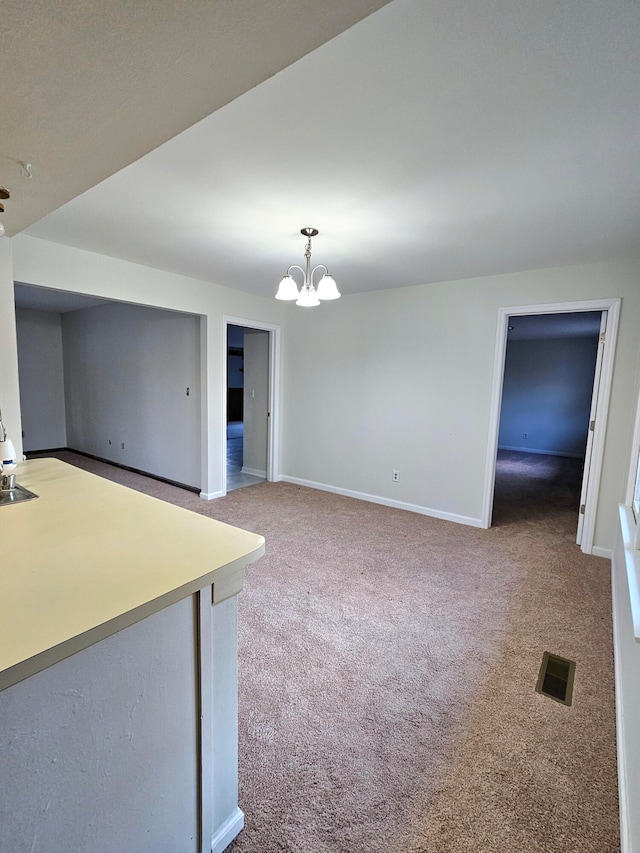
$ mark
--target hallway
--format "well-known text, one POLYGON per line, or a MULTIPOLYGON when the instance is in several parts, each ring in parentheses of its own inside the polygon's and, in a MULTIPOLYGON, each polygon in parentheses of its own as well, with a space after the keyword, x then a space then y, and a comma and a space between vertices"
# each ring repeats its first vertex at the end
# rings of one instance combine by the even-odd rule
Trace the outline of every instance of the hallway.
POLYGON ((227 491, 230 491, 266 481, 263 478, 242 472, 243 462, 243 451, 244 433, 242 421, 234 421, 227 424, 227 491))

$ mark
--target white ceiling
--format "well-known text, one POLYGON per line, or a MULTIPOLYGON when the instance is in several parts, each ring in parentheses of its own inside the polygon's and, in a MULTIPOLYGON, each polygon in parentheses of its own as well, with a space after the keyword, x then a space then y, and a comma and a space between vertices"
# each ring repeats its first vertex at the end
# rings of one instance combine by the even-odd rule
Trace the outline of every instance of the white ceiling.
MULTIPOLYGON (((27 229, 26 233, 271 297, 288 264, 302 262, 301 226, 316 226, 312 263, 326 263, 344 294, 528 269, 595 261, 640 252, 640 9, 636 0, 424 0, 396 0, 27 229)), ((136 106, 137 81, 128 76, 121 98, 136 106)), ((79 75, 91 57, 74 53, 71 63, 79 75)), ((166 97, 166 114, 179 109, 173 89, 166 97)), ((100 130, 107 142, 112 129, 103 123, 100 130)), ((144 49, 146 36, 141 30, 135 41, 144 49)), ((142 136, 147 118, 142 112, 138 121, 142 136)))
POLYGON ((325 0, 260 0, 74 0, 49 0, 37 2, 2 0, 0 16, 0 79, 2 83, 2 110, 0 116, 0 182, 13 192, 2 220, 10 236, 172 137, 384 5, 389 0, 349 0, 348 4, 325 0), (21 179, 19 160, 33 163, 33 180, 21 179))

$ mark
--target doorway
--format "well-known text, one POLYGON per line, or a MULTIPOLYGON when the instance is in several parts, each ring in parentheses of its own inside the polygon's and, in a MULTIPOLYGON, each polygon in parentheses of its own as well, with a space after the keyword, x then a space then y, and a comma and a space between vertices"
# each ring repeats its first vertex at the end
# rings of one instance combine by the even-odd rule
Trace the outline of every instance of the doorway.
POLYGON ((593 540, 620 300, 610 299, 500 309, 499 314, 483 511, 483 527, 491 527, 498 478, 498 495, 502 495, 509 476, 519 479, 518 489, 536 487, 543 501, 574 502, 577 530, 576 540, 585 553, 593 553, 593 540))
POLYGON ((24 452, 35 453, 66 449, 150 476, 196 492, 201 491, 207 450, 201 440, 204 394, 201 378, 201 316, 15 282, 14 291, 24 452), (170 436, 172 452, 167 452, 166 437, 170 436))
POLYGON ((276 361, 279 348, 279 328, 235 318, 225 318, 225 367, 224 470, 225 474, 224 493, 274 479, 277 461, 274 449, 274 417, 276 413, 277 381, 276 361))
POLYGON ((268 331, 229 324, 227 328, 227 427, 226 444, 227 492, 266 481, 267 472, 267 432, 269 369, 268 331))

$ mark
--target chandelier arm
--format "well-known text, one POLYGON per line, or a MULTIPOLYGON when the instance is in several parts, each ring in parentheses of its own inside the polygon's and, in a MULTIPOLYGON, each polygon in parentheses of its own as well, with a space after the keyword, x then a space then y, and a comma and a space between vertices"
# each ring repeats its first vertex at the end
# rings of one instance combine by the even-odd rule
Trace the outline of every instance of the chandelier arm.
POLYGON ((311 282, 313 283, 313 277, 317 269, 321 268, 325 270, 325 274, 328 274, 328 268, 323 264, 319 264, 315 266, 311 272, 310 277, 311 282))
MULTIPOLYGON (((292 269, 296 269, 300 271, 303 275, 303 277, 305 276, 305 272, 303 268, 296 264, 292 264, 288 269, 287 271, 287 275, 290 275, 292 269)), ((304 283, 306 284, 306 280, 304 283)))

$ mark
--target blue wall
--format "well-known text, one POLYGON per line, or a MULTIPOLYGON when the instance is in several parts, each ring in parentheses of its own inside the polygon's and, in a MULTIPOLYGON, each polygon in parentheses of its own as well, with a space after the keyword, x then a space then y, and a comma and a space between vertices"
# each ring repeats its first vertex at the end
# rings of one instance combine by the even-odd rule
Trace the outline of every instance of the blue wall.
POLYGON ((507 347, 499 437, 499 448, 584 457, 585 452, 598 342, 598 334, 587 337, 574 338, 510 341, 507 347))

